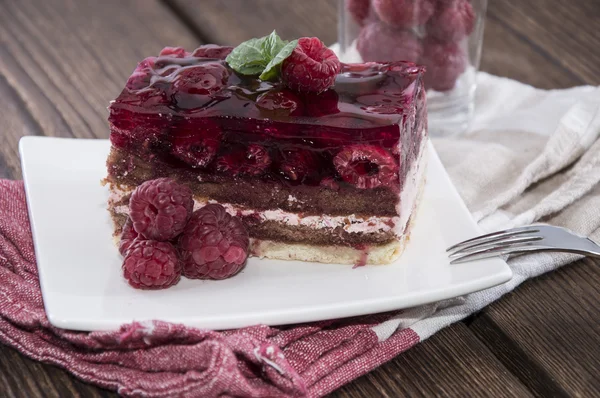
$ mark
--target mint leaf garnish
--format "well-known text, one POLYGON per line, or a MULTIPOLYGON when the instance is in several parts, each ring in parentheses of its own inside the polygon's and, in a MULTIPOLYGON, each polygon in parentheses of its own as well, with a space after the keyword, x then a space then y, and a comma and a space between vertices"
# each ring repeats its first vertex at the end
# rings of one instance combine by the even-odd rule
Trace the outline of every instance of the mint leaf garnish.
POLYGON ((297 45, 297 40, 290 42, 282 40, 274 30, 270 35, 260 38, 254 38, 240 44, 227 56, 226 60, 230 67, 240 74, 245 75, 259 75, 260 80, 276 80, 280 74, 281 64, 292 52, 297 45))
POLYGON ((288 42, 282 40, 277 34, 274 30, 270 35, 263 38, 262 46, 263 52, 265 59, 271 59, 275 57, 288 42))
POLYGON ((227 63, 237 72, 244 75, 255 75, 261 73, 266 65, 263 54, 262 39, 253 38, 242 43, 233 49, 231 53, 226 58, 227 63))
POLYGON ((266 66, 263 71, 259 77, 262 80, 268 81, 277 79, 280 73, 281 65, 286 58, 289 57, 298 44, 298 40, 293 40, 283 46, 280 50, 270 61, 266 66))

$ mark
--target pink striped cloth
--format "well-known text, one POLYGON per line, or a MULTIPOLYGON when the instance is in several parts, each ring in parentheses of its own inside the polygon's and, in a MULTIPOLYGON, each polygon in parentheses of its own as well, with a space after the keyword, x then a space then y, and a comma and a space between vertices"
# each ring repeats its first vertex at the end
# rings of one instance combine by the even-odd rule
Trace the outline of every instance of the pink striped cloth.
MULTIPOLYGON (((44 311, 22 181, 0 180, 0 341, 35 359, 62 367, 83 380, 118 392, 125 396, 176 397, 250 396, 263 397, 313 397, 322 396, 377 367, 449 325, 488 305, 526 280, 557 268, 574 260, 576 256, 545 253, 520 256, 509 260, 514 278, 505 284, 456 299, 391 313, 283 327, 258 326, 223 332, 200 330, 158 321, 123 325, 118 331, 85 333, 58 329, 49 324, 44 311)), ((543 221, 566 227, 600 242, 600 88, 590 87, 545 91, 479 72, 477 113, 472 124, 472 131, 459 138, 435 140, 434 144, 453 181, 482 228, 489 230, 543 221)))

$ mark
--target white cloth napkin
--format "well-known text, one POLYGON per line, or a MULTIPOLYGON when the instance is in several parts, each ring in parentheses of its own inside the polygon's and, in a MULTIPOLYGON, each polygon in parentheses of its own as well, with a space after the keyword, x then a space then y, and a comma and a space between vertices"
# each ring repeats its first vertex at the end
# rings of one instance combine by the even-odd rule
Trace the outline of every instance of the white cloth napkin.
MULTIPOLYGON (((435 147, 451 178, 474 217, 485 232, 535 223, 545 223, 562 226, 600 242, 600 126, 600 87, 587 86, 561 90, 542 90, 511 80, 479 72, 477 78, 477 92, 474 119, 467 133, 447 138, 432 138, 435 147)), ((507 260, 514 274, 512 280, 502 285, 456 299, 410 309, 396 318, 374 327, 380 339, 384 340, 400 329, 411 328, 424 340, 445 326, 458 321, 496 300, 529 278, 537 276, 580 258, 574 255, 554 253, 539 253, 520 256, 507 260)))

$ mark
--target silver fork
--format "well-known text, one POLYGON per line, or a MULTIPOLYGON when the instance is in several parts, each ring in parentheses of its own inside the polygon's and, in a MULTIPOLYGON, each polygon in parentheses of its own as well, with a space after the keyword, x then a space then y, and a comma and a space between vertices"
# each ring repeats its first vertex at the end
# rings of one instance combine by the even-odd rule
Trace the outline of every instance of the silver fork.
POLYGON ((474 260, 517 253, 540 251, 553 251, 574 253, 594 257, 600 257, 600 245, 585 237, 579 236, 564 228, 546 225, 531 225, 533 226, 520 227, 488 234, 464 241, 452 246, 447 249, 452 264, 461 263, 474 260))

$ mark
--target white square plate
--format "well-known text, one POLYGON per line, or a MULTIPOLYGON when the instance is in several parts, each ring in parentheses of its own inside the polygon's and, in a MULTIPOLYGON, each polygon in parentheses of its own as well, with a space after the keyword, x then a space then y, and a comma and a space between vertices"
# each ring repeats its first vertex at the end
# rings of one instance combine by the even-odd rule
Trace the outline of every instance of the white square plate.
POLYGON ((50 322, 57 327, 78 330, 107 330, 134 321, 157 319, 205 328, 218 329, 236 328, 261 323, 276 325, 331 319, 379 312, 415 306, 478 291, 508 281, 513 273, 504 261, 497 259, 450 265, 444 249, 457 241, 475 236, 480 232, 449 179, 431 144, 426 188, 410 241, 402 257, 391 265, 353 268, 347 265, 294 262, 250 258, 243 272, 228 280, 218 281, 181 280, 178 285, 163 291, 141 291, 130 288, 121 275, 121 257, 112 240, 112 225, 106 208, 108 190, 99 183, 106 173, 105 162, 111 145, 105 140, 95 140, 24 137, 19 144, 31 223, 45 308, 50 322))

